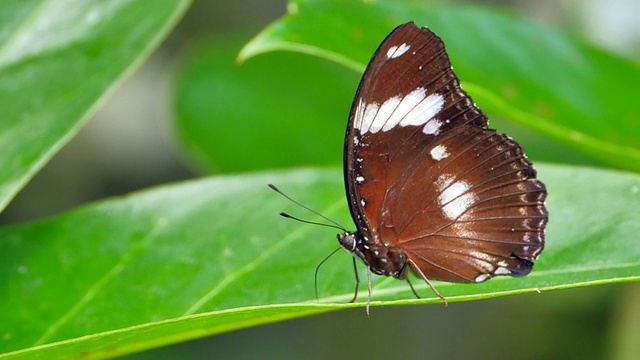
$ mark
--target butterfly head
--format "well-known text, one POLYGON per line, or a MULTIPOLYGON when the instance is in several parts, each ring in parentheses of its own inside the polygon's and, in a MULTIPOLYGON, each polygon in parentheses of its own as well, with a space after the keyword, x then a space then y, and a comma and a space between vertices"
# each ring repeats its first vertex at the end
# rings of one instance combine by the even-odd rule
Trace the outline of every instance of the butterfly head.
POLYGON ((355 257, 360 259, 367 265, 373 273, 380 275, 391 276, 402 279, 406 278, 409 268, 407 265, 407 256, 402 250, 395 247, 389 247, 379 242, 373 242, 358 232, 353 233, 348 231, 342 234, 338 234, 337 237, 343 249, 355 257))
POLYGON ((349 253, 356 255, 355 253, 357 250, 357 244, 356 233, 354 233, 346 231, 342 234, 337 234, 337 237, 342 248, 349 253))

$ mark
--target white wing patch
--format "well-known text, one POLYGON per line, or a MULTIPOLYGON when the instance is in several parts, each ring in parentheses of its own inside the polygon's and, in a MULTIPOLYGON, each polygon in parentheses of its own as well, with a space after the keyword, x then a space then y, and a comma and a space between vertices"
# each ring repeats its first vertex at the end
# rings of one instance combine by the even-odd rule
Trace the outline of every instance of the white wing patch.
POLYGON ((494 272, 495 275, 510 275, 511 273, 511 272, 508 268, 504 267, 498 267, 494 272))
POLYGON ((425 100, 426 94, 426 89, 422 88, 417 88, 402 99, 391 115, 386 121, 382 129, 383 132, 390 130, 394 127, 399 124, 402 126, 413 125, 410 120, 412 119, 407 115, 417 107, 419 107, 422 101, 425 100))
POLYGON ((432 118, 431 120, 426 123, 422 131, 424 133, 428 135, 438 135, 440 131, 440 129, 443 123, 439 120, 432 118))
POLYGON ((360 125, 362 127, 358 127, 361 131, 362 136, 370 127, 375 119, 379 109, 379 104, 374 102, 365 106, 364 111, 360 125))
MULTIPOLYGON (((402 126, 419 126, 430 122, 434 116, 440 112, 444 105, 444 97, 439 94, 433 94, 423 98, 422 101, 410 111, 400 124, 402 126)), ((425 90, 425 96, 426 94, 426 88, 425 90)))
POLYGON ((388 131, 399 125, 403 127, 410 126, 418 126, 425 125, 422 133, 438 135, 442 122, 434 118, 442 109, 445 101, 443 96, 439 94, 432 94, 427 96, 427 89, 419 87, 403 97, 399 95, 389 98, 381 105, 376 102, 365 104, 361 99, 358 103, 356 111, 356 118, 354 124, 355 128, 360 130, 361 136, 368 132, 375 133, 381 130, 384 132, 388 131))
POLYGON ((447 147, 441 144, 436 146, 429 152, 431 156, 434 160, 439 161, 446 158, 450 155, 447 151, 447 147))
POLYGON ((438 201, 442 208, 442 210, 449 219, 454 220, 464 213, 467 209, 477 201, 476 195, 472 192, 466 192, 472 187, 464 181, 456 181, 443 190, 438 197, 438 201))
POLYGON ((410 48, 410 46, 405 43, 404 43, 399 46, 394 46, 390 47, 386 54, 388 59, 393 59, 398 57, 402 55, 407 52, 410 48))
POLYGON ((395 110, 400 104, 403 101, 408 98, 401 99, 399 96, 394 96, 394 97, 387 99, 380 107, 375 117, 370 125, 369 132, 376 133, 382 129, 385 124, 393 115, 395 110))

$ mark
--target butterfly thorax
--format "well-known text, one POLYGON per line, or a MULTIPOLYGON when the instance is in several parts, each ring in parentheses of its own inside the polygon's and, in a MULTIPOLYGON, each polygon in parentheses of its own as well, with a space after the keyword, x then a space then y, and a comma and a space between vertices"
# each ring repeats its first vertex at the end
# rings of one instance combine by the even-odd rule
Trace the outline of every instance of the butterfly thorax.
POLYGON ((338 234, 338 239, 343 249, 362 261, 369 266, 372 272, 379 275, 391 276, 401 279, 405 279, 408 273, 407 256, 402 250, 395 247, 390 247, 379 241, 373 241, 368 238, 363 236, 360 232, 346 232, 343 234, 338 234))

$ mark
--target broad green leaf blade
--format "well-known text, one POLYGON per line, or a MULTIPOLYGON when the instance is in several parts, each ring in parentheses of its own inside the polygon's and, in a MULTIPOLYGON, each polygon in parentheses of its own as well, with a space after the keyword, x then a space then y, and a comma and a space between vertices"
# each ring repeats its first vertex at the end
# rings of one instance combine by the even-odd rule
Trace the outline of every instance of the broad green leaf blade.
POLYGON ((0 355, 0 359, 41 359, 45 360, 77 358, 88 359, 99 359, 115 357, 165 345, 194 339, 213 334, 221 333, 264 324, 326 312, 330 310, 327 306, 308 304, 299 305, 277 305, 235 309, 182 317, 178 320, 172 319, 102 333, 85 337, 37 347, 4 355, 0 355))
MULTIPOLYGON (((349 256, 341 252, 321 267, 319 282, 320 304, 315 304, 313 278, 316 265, 338 245, 334 230, 306 225, 278 217, 279 210, 308 218, 314 217, 267 188, 266 183, 273 183, 300 201, 352 228, 344 195, 341 171, 314 169, 205 179, 162 187, 95 204, 45 221, 0 228, 0 251, 5 259, 0 265, 0 308, 13 310, 0 313, 1 352, 17 351, 12 357, 56 356, 122 354, 249 326, 353 306, 363 306, 367 295, 363 287, 357 304, 347 304, 352 295, 354 280, 349 256)), ((480 284, 435 283, 439 290, 452 302, 544 290, 637 280, 640 276, 640 223, 636 222, 640 206, 640 176, 622 172, 536 164, 540 177, 548 184, 550 220, 546 248, 531 274, 524 278, 499 278, 480 284)), ((416 287, 426 298, 415 300, 405 282, 375 276, 372 305, 431 303, 442 304, 424 284, 416 287)))
POLYGON ((293 167, 305 165, 338 165, 342 155, 343 139, 338 134, 343 134, 349 109, 358 80, 358 75, 338 65, 323 60, 294 53, 274 53, 240 64, 236 62, 237 53, 249 37, 229 36, 222 40, 204 42, 196 45, 187 58, 178 78, 178 91, 176 105, 176 128, 192 162, 201 170, 207 173, 249 171, 259 169, 293 167))
POLYGON ((106 95, 155 48, 179 19, 189 4, 190 0, 172 0, 159 2, 152 0, 119 0, 115 1, 83 0, 44 1, 40 0, 12 0, 0 2, 0 99, 0 169, 0 212, 24 185, 74 134, 106 95))
POLYGON ((457 73, 474 100, 492 117, 501 117, 515 122, 565 146, 611 166, 640 172, 640 110, 634 105, 640 90, 640 66, 584 44, 558 32, 530 22, 524 19, 495 10, 458 5, 452 7, 407 5, 401 2, 382 1, 376 2, 357 2, 300 0, 290 2, 290 14, 270 26, 250 42, 241 52, 240 59, 246 59, 265 52, 280 50, 297 51, 324 57, 361 72, 380 41, 398 24, 414 19, 421 26, 428 26, 443 38, 457 73))

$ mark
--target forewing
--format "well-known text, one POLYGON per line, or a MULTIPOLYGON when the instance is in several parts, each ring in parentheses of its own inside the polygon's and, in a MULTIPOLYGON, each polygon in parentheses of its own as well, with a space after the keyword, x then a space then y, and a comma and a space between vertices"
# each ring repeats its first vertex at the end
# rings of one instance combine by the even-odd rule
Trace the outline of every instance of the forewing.
MULTIPOLYGON (((453 128, 465 124, 486 127, 486 118, 461 89, 457 78, 454 74, 442 40, 426 28, 419 29, 411 22, 399 26, 384 40, 372 58, 360 83, 352 108, 345 141, 345 183, 353 219, 366 237, 378 237, 380 228, 369 224, 380 224, 386 192, 417 159, 418 154, 416 150, 428 148, 436 138, 453 128)), ((383 239, 386 243, 395 242, 395 239, 383 239)))

